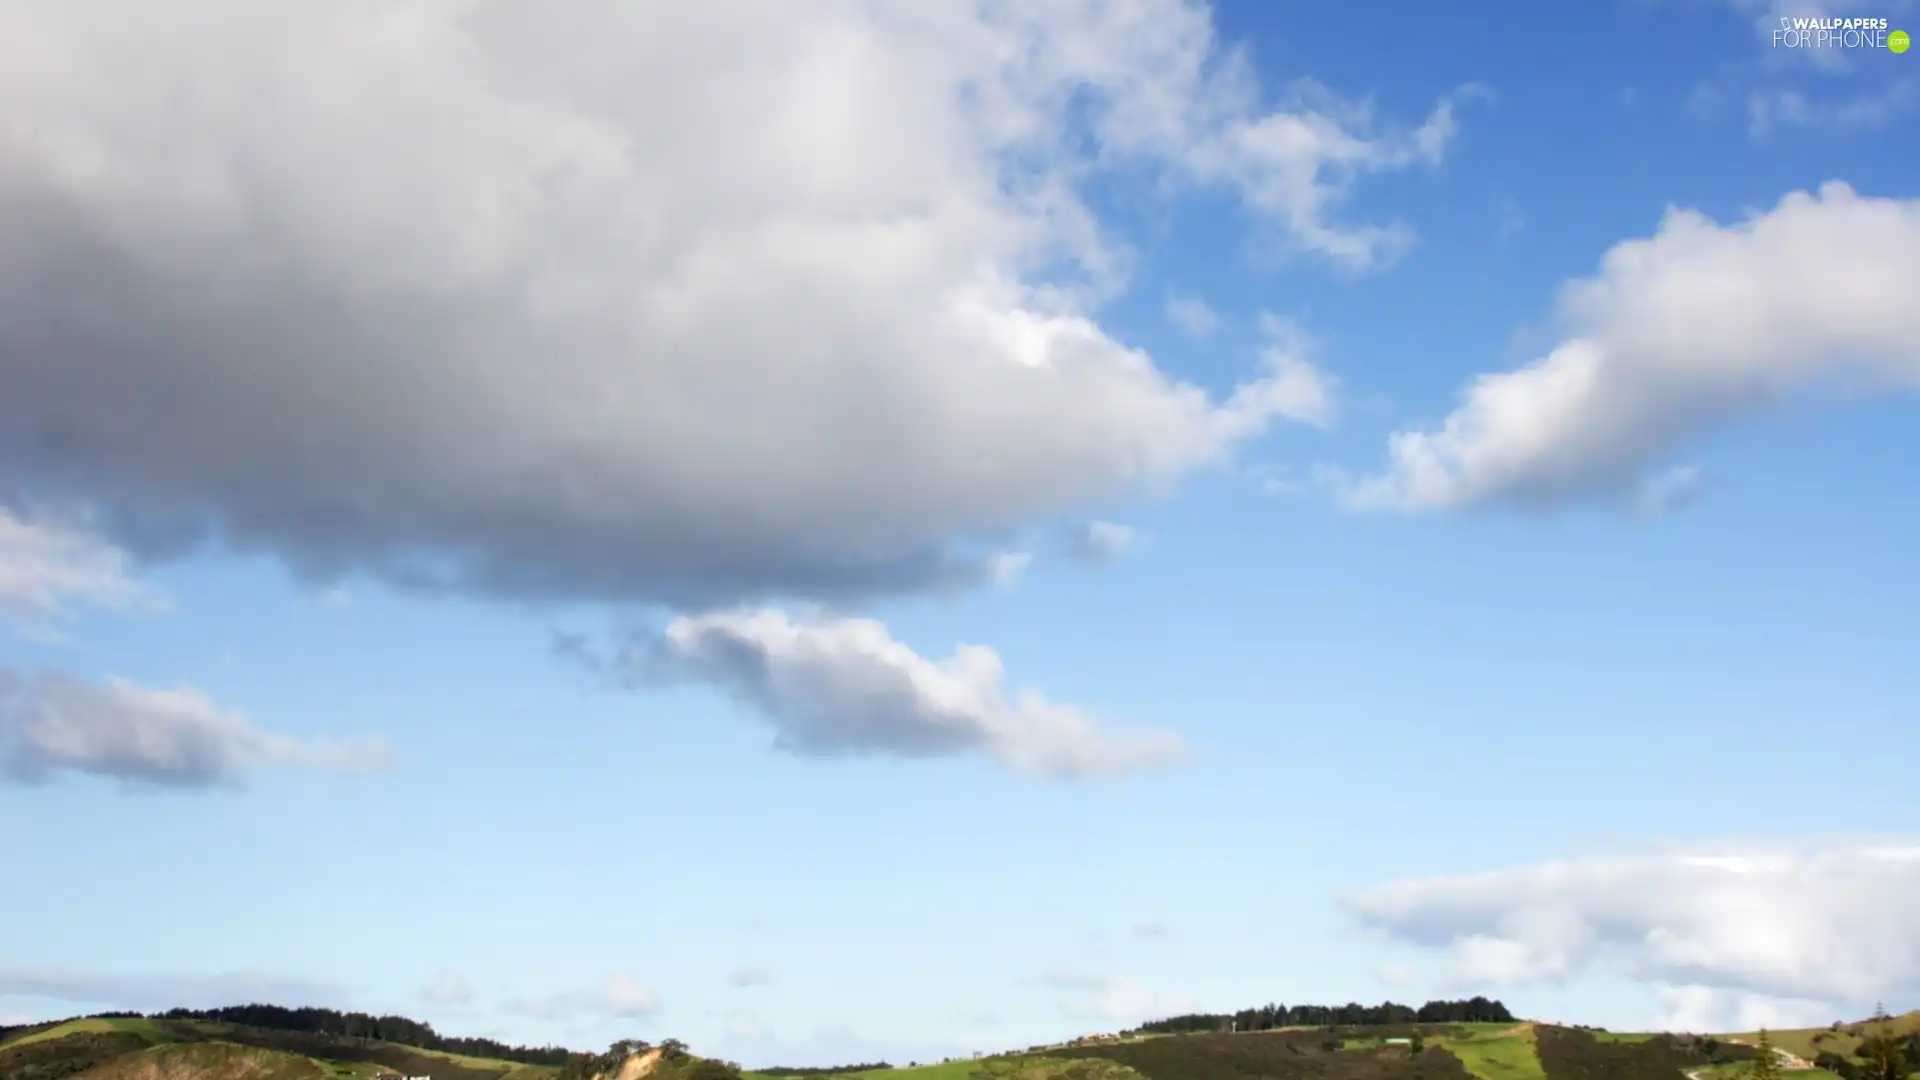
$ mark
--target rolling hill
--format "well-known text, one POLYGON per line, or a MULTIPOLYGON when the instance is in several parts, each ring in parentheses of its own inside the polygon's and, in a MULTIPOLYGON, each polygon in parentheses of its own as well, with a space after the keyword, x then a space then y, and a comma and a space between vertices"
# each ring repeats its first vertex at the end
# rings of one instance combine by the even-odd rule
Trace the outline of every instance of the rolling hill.
POLYGON ((11 1030, 0 1043, 0 1080, 203 1080, 370 1080, 379 1075, 430 1076, 435 1080, 556 1080, 561 1067, 468 1056, 371 1039, 275 1029, 218 1021, 131 1017, 81 1019, 11 1030))
MULTIPOLYGON (((1520 1021, 1278 1027, 1250 1032, 1133 1033, 1092 1037, 1064 1045, 908 1068, 882 1067, 833 1071, 836 1080, 1730 1080, 1749 1071, 1755 1052, 1752 1035, 1688 1036, 1619 1033, 1520 1021)), ((731 1063, 697 1057, 670 1040, 659 1048, 624 1042, 599 1055, 501 1047, 513 1056, 567 1055, 560 1064, 471 1055, 363 1036, 169 1015, 85 1018, 0 1031, 0 1080, 366 1080, 393 1075, 449 1080, 770 1080, 816 1070, 742 1071, 731 1063)), ((1781 1080, 1840 1080, 1862 1064, 1857 1056, 1866 1028, 1861 1024, 1837 1024, 1827 1028, 1769 1033, 1777 1049, 1798 1058, 1820 1058, 1833 1068, 1786 1068, 1781 1080)), ((1909 1070, 1920 1074, 1920 1011, 1887 1023, 1906 1040, 1909 1070)), ((438 1039, 423 1024, 417 1042, 438 1039)))

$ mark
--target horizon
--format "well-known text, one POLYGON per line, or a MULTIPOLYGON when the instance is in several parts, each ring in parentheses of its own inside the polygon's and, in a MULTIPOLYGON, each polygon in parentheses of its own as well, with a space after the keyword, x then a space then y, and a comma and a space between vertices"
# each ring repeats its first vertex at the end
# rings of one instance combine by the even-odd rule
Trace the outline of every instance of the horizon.
MULTIPOLYGON (((1346 1021, 1329 1016, 1325 1022, 1288 1023, 1243 1030, 1236 1024, 1234 1012, 1185 1014, 1151 1019, 1120 1030, 1084 1032, 1055 1043, 972 1052, 971 1059, 1026 1053, 1085 1042, 1153 1035, 1173 1036, 1229 1033, 1252 1034, 1306 1030, 1423 1027, 1446 1028, 1462 1024, 1463 1020, 1433 1019, 1346 1021), (1201 1020, 1232 1025, 1205 1029, 1180 1023, 1201 1020)), ((488 1043, 494 1040, 435 1029, 431 1024, 396 1014, 375 1014, 310 1007, 285 1007, 264 1001, 200 1009, 175 1008, 151 1012, 115 1011, 51 1019, 13 1027, 0 1026, 9 1036, 23 1027, 41 1027, 97 1019, 212 1019, 246 1010, 277 1010, 295 1014, 317 1010, 341 1018, 368 1021, 405 1021, 445 1041, 488 1043)), ((1604 1027, 1513 1015, 1498 1001, 1477 996, 1472 999, 1427 1001, 1418 1007, 1386 999, 1372 1006, 1353 1001, 1337 1006, 1322 1005, 1286 1006, 1271 1004, 1237 1010, 1241 1015, 1267 1009, 1320 1011, 1340 1015, 1349 1011, 1374 1012, 1390 1009, 1424 1012, 1435 1007, 1475 1006, 1504 1015, 1505 1019, 1463 1021, 1484 1026, 1510 1025, 1563 1027, 1576 1030, 1611 1031, 1604 1027)), ((938 1062, 911 1062, 905 1066, 882 1061, 836 1063, 829 1066, 735 1063, 749 1072, 775 1076, 790 1068, 845 1072, 857 1068, 914 1068, 938 1062)), ((575 1054, 596 1054, 600 1048, 497 1044, 504 1051, 526 1053, 563 1050, 575 1054)), ((1763 1026, 1755 1032, 1676 1032, 1672 1034, 1725 1038, 1739 1044, 1745 1035, 1765 1035, 1769 1029, 1763 1026)), ((1817 1027, 1847 1027, 1873 1023, 1872 1017, 1849 1021, 1837 1020, 1817 1027)), ((262 1027, 257 1020, 226 1018, 226 1022, 262 1027)), ((1920 1008, 1892 1013, 1891 1017, 1920 1016, 1920 1008)), ((671 1036, 664 1036, 663 1044, 677 1041, 671 1036)), ((381 1036, 359 1036, 389 1042, 381 1036)), ((641 1048, 658 1045, 642 1041, 641 1048)), ((1879 1005, 1878 1014, 1885 1015, 1884 1005, 1879 1005)))
POLYGON ((0 0, 0 820, 13 825, 0 899, 0 1023, 260 1000, 402 1016, 514 1045, 593 1046, 670 1034, 728 1061, 931 1061, 1262 1001, 1489 1000, 1618 1032, 1794 1030, 1920 998, 1920 811, 1908 751, 1920 712, 1920 113, 1919 0, 1613 0, 1591 5, 1272 4, 1245 0, 722 0, 529 6, 506 0, 185 0, 144 10, 52 0, 0 0))

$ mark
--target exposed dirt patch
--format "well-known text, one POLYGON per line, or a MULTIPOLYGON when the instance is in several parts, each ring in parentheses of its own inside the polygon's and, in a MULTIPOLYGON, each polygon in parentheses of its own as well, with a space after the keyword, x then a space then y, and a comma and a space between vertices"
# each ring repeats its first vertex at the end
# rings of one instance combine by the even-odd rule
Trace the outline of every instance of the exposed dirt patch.
POLYGON ((663 1051, 658 1047, 631 1055, 611 1074, 596 1074, 591 1080, 642 1080, 654 1072, 662 1059, 663 1051))

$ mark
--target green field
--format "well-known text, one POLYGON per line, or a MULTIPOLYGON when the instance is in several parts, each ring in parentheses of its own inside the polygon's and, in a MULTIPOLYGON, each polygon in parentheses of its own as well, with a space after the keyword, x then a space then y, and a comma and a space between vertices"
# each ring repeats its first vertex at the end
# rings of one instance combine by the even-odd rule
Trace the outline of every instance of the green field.
POLYGON ((68 1021, 0 1042, 0 1046, 13 1048, 80 1034, 132 1033, 141 1035, 151 1042, 161 1042, 166 1038, 150 1020, 136 1018, 94 1018, 68 1021))
POLYGON ((1460 1025, 1470 1029, 1456 1034, 1428 1039, 1427 1046, 1444 1048, 1459 1058, 1469 1073, 1480 1080, 1546 1080, 1538 1056, 1533 1025, 1460 1025))

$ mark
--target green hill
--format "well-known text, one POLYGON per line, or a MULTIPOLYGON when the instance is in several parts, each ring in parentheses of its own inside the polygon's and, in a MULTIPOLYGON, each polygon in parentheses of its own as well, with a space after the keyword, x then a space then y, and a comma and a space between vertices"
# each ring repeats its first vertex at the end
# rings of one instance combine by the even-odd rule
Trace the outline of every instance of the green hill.
POLYGON ((82 1019, 11 1030, 0 1043, 0 1077, 4 1080, 351 1080, 370 1080, 378 1075, 429 1076, 436 1080, 555 1080, 562 1067, 461 1055, 372 1039, 266 1028, 218 1021, 128 1017, 82 1019))
MULTIPOLYGON (((1275 1028, 1253 1031, 1130 1032, 970 1061, 953 1061, 923 1066, 843 1072, 833 1080, 1737 1080, 1749 1072, 1755 1051, 1747 1037, 1612 1032, 1523 1022, 1412 1023, 1275 1028)), ((1826 1029, 1769 1033, 1775 1046, 1795 1055, 1820 1032, 1827 1032, 1823 1046, 1858 1048, 1860 1025, 1840 1025, 1837 1032, 1826 1029)), ((1780 1071, 1781 1080, 1844 1080, 1831 1070, 1786 1067, 1780 1071)), ((1920 1013, 1894 1023, 1920 1034, 1920 1013)), ((1920 1067, 1920 1040, 1915 1040, 1913 1063, 1920 1067)))
MULTIPOLYGON (((621 1042, 598 1055, 443 1038, 427 1027, 408 1020, 253 1006, 209 1013, 95 1017, 0 1030, 0 1080, 367 1080, 394 1075, 449 1080, 785 1080, 831 1072, 834 1080, 1739 1080, 1750 1070, 1758 1037, 1627 1034, 1525 1022, 1387 1023, 1233 1030, 1189 1030, 1207 1018, 1180 1018, 1173 1033, 1144 1030, 1085 1038, 1063 1045, 907 1068, 781 1069, 744 1073, 732 1063, 696 1057, 678 1043, 621 1042), (315 1026, 363 1030, 379 1028, 430 1047, 327 1030, 293 1030, 315 1026), (454 1052, 445 1046, 485 1046, 518 1058, 454 1052), (211 1018, 237 1015, 269 1020, 280 1028, 211 1018)), ((1899 1041, 1911 1071, 1920 1077, 1920 1012, 1873 1025, 1858 1023, 1768 1034, 1782 1058, 1781 1080, 1868 1080, 1859 1052, 1874 1029, 1899 1041), (1827 1068, 1800 1067, 1816 1060, 1827 1068)))

